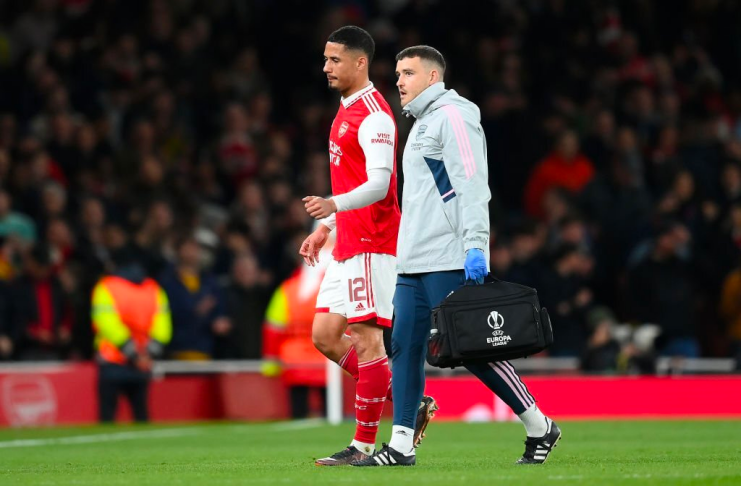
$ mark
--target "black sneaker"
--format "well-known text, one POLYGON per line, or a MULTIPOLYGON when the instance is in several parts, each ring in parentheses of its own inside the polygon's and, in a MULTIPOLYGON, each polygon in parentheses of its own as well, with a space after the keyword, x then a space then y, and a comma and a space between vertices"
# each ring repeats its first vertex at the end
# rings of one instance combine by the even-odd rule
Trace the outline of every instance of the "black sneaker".
POLYGON ((353 446, 348 446, 347 448, 328 457, 316 460, 314 465, 321 466, 336 466, 349 465, 353 462, 369 458, 372 457, 362 452, 353 446))
POLYGON ((384 442, 382 449, 371 456, 351 463, 352 466, 361 467, 372 466, 370 467, 381 466, 414 466, 416 463, 416 456, 413 450, 408 454, 404 454, 391 448, 384 442))
POLYGON ((517 462, 517 464, 541 464, 545 463, 551 452, 556 446, 562 435, 561 431, 555 422, 548 419, 549 430, 545 435, 539 438, 527 437, 525 443, 526 449, 523 455, 517 462))
POLYGON ((415 430, 413 441, 413 445, 415 448, 420 446, 421 440, 425 437, 425 431, 431 419, 434 417, 435 413, 439 408, 434 398, 427 396, 423 396, 419 406, 416 419, 415 430))

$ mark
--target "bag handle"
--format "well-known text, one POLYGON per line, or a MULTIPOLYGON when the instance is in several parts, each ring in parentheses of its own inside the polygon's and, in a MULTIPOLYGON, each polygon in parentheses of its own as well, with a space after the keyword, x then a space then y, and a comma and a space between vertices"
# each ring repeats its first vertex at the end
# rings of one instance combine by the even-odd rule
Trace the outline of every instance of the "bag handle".
MULTIPOLYGON (((502 281, 493 275, 494 274, 488 273, 484 278, 484 284, 489 283, 501 282, 502 281)), ((465 280, 464 285, 468 286, 471 285, 479 285, 469 279, 465 280)))

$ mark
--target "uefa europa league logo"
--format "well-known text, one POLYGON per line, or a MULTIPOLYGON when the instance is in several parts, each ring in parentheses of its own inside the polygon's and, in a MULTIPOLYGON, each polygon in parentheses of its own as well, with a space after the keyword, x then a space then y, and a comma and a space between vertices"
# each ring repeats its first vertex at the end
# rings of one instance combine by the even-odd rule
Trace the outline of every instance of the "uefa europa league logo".
POLYGON ((502 315, 496 311, 492 311, 489 315, 487 320, 489 327, 495 330, 498 330, 502 328, 504 324, 504 319, 502 315))

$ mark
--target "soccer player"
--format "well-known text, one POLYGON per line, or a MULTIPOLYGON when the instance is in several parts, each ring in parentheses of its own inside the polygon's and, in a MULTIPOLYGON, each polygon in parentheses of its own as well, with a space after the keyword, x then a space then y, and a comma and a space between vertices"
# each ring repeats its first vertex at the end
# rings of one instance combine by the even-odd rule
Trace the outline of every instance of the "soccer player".
MULTIPOLYGON (((324 50, 324 70, 330 88, 340 92, 342 99, 329 136, 329 158, 333 197, 308 196, 303 199, 307 212, 323 224, 302 243, 299 253, 312 266, 330 231, 337 229, 334 258, 327 269, 318 294, 312 335, 315 345, 325 356, 336 362, 356 379, 356 434, 350 445, 342 451, 316 461, 317 465, 346 465, 373 455, 379 421, 390 387, 391 377, 383 341, 383 328, 390 327, 392 322, 397 240, 400 217, 397 194, 395 153, 397 130, 389 105, 369 80, 368 70, 375 48, 374 40, 365 30, 347 25, 331 34, 324 50), (345 335, 349 324, 350 336, 345 335)), ((425 397, 415 409, 418 417, 410 438, 416 445, 437 406, 431 398, 425 397)))
MULTIPOLYGON (((391 442, 370 458, 353 463, 354 466, 381 466, 414 465, 417 458, 409 435, 415 426, 414 415, 424 387, 425 346, 430 330, 430 312, 451 292, 462 286, 467 280, 482 284, 489 270, 488 253, 490 228, 488 206, 491 195, 489 190, 486 146, 478 107, 444 85, 445 59, 436 49, 426 46, 406 48, 397 55, 396 75, 403 113, 415 118, 403 155, 404 183, 397 266, 398 276, 394 301, 396 317, 392 338, 394 416, 391 442)), ((523 422, 527 432, 526 449, 518 464, 544 463, 561 435, 559 427, 541 412, 512 365, 507 362, 465 365, 467 369, 510 406, 523 422)))

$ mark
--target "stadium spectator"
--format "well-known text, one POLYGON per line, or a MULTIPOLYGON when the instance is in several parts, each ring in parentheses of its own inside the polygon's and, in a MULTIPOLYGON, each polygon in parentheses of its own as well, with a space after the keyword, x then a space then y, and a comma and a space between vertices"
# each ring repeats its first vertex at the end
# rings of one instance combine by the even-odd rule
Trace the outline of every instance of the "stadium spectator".
POLYGON ((263 315, 268 302, 270 277, 265 271, 261 269, 255 257, 249 253, 242 253, 234 259, 231 272, 231 281, 226 291, 226 301, 229 318, 232 324, 231 331, 223 336, 217 336, 215 358, 244 359, 261 359, 263 354, 263 315))
POLYGON ((167 255, 171 254, 175 238, 174 233, 175 221, 172 207, 166 200, 156 200, 147 207, 132 210, 131 215, 135 220, 143 218, 143 221, 137 221, 140 225, 134 237, 134 244, 140 255, 148 275, 153 276, 159 275, 167 265, 167 255))
POLYGON ((617 323, 615 317, 608 308, 594 308, 586 315, 586 327, 590 333, 585 351, 581 357, 581 368, 588 372, 616 372, 623 358, 620 342, 615 337, 615 327, 617 323))
POLYGON ((629 271, 628 280, 628 287, 632 304, 632 315, 641 322, 657 323, 661 329, 660 341, 657 345, 659 352, 664 355, 694 358, 700 355, 699 342, 697 338, 693 296, 693 274, 688 258, 687 248, 692 238, 685 226, 675 221, 661 221, 655 225, 653 239, 645 249, 645 253, 641 257, 639 248, 634 256, 637 262, 629 271))
POLYGON ((0 235, 0 282, 9 282, 14 278, 16 271, 15 265, 16 263, 16 249, 19 245, 15 239, 0 235))
POLYGON ((47 245, 39 244, 23 254, 23 273, 11 283, 12 333, 15 337, 16 356, 23 360, 57 360, 67 357, 72 336, 72 315, 68 292, 63 282, 55 273, 51 250, 47 245))
POLYGON ((583 146, 583 150, 586 157, 593 162, 595 169, 599 172, 603 171, 608 167, 615 145, 616 132, 615 117, 612 111, 604 109, 596 115, 589 134, 585 138, 583 146))
POLYGON ((512 262, 506 269, 505 273, 496 273, 498 277, 506 280, 516 282, 533 287, 538 287, 540 283, 540 276, 543 269, 542 254, 545 244, 546 235, 544 226, 532 221, 527 221, 520 224, 511 231, 511 242, 510 246, 512 262))
POLYGON ((202 269, 202 247, 195 238, 190 236, 182 239, 175 245, 176 262, 164 271, 158 279, 167 294, 172 312, 173 330, 172 340, 167 348, 170 358, 182 360, 207 360, 213 357, 216 336, 226 336, 232 330, 232 324, 227 314, 223 295, 214 275, 202 269))
POLYGON ((549 313, 553 316, 554 335, 558 335, 558 339, 549 349, 549 354, 553 356, 580 356, 586 347, 587 329, 586 331, 585 313, 593 303, 593 294, 585 278, 585 266, 590 266, 590 257, 581 252, 578 246, 564 242, 551 256, 552 264, 541 275, 538 287, 542 305, 549 309, 549 313))
POLYGON ((735 269, 728 274, 722 286, 720 304, 720 314, 726 323, 727 336, 729 340, 730 352, 736 361, 736 369, 741 371, 741 266, 737 265, 735 269))
POLYGON ((35 242, 36 238, 36 226, 33 221, 26 215, 22 213, 12 211, 12 199, 10 193, 6 190, 0 187, 0 236, 6 237, 11 236, 15 236, 24 242, 31 243, 35 242))
POLYGON ((653 347, 654 340, 659 331, 657 326, 647 325, 641 325, 634 329, 630 324, 620 324, 614 314, 609 308, 602 306, 595 306, 586 315, 586 322, 589 335, 586 351, 581 358, 581 368, 586 372, 629 373, 655 373, 655 353, 653 347))
POLYGON ((15 344, 15 340, 11 310, 11 294, 8 284, 0 278, 0 361, 11 360, 13 353, 15 344))
POLYGON ((559 136, 553 151, 535 167, 525 188, 525 206, 529 215, 540 218, 544 217, 544 209, 543 200, 546 193, 553 187, 562 187, 574 193, 579 193, 594 176, 594 168, 591 161, 579 151, 579 139, 574 132, 567 130, 559 136))

